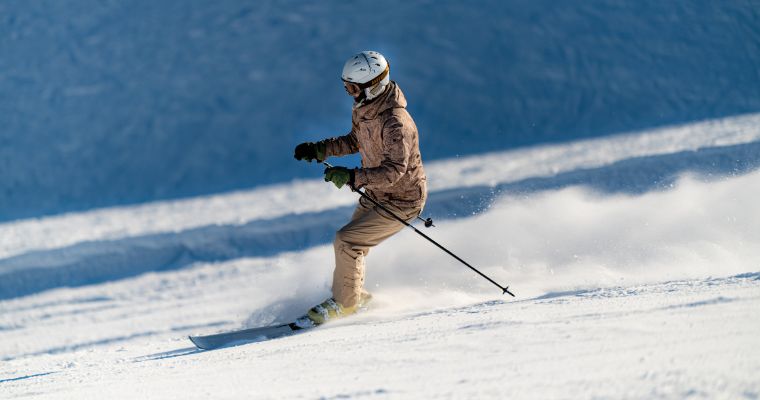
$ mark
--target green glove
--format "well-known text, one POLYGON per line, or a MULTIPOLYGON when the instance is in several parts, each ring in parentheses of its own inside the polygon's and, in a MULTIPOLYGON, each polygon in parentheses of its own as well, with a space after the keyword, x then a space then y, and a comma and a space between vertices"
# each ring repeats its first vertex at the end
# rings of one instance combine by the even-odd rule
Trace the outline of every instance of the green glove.
POLYGON ((323 142, 306 142, 300 144, 295 148, 294 153, 294 158, 298 160, 305 160, 310 162, 315 159, 319 162, 323 162, 326 158, 326 144, 323 142))
POLYGON ((324 178, 325 182, 333 182, 337 188, 341 189, 343 185, 348 184, 353 188, 354 184, 355 170, 339 166, 336 167, 330 167, 326 168, 324 172, 325 176, 324 178))

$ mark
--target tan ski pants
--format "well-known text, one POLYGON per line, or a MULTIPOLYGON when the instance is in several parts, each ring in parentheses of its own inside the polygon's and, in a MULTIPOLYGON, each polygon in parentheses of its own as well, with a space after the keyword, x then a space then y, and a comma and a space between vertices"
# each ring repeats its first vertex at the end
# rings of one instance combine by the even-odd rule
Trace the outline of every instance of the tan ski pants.
MULTIPOLYGON (((365 274, 365 258, 371 248, 403 229, 404 225, 363 198, 361 198, 350 222, 337 232, 334 244, 336 267, 334 271, 332 289, 334 299, 344 307, 354 307, 358 302, 362 293, 365 274)), ((382 204, 391 211, 408 222, 420 214, 422 208, 401 208, 388 204, 382 204)))

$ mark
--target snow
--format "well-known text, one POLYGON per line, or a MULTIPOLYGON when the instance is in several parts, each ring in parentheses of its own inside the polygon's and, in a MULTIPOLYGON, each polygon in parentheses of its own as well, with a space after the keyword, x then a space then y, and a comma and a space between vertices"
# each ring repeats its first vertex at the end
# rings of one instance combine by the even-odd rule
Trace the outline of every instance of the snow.
MULTIPOLYGON (((392 0, 370 10, 361 2, 284 2, 76 1, 0 2, 0 185, 0 399, 186 399, 535 398, 760 399, 760 387, 760 78, 760 26, 754 2, 484 1, 475 7, 467 3, 392 0), (330 295, 334 232, 349 218, 358 196, 321 181, 322 166, 292 160, 293 145, 348 132, 350 102, 337 77, 344 58, 361 49, 379 50, 388 57, 418 125, 430 192, 424 215, 435 218, 435 229, 419 228, 518 295, 510 297, 407 229, 371 251, 366 286, 375 296, 370 308, 359 315, 293 336, 209 351, 195 350, 186 336, 289 322, 330 295), (382 24, 382 29, 357 29, 360 23, 382 24)), ((349 166, 358 162, 355 155, 330 162, 349 166)))
MULTIPOLYGON (((757 328, 757 305, 760 300, 760 275, 754 273, 725 278, 676 281, 654 284, 557 293, 516 301, 490 300, 457 307, 389 313, 395 300, 381 295, 374 310, 350 320, 290 337, 207 352, 193 350, 181 333, 202 328, 166 324, 166 316, 175 315, 175 323, 204 314, 217 314, 219 310, 204 310, 210 301, 233 307, 241 303, 237 293, 218 292, 213 296, 179 298, 184 291, 159 288, 162 300, 145 298, 145 291, 130 302, 119 293, 116 298, 58 298, 59 303, 43 305, 37 312, 54 311, 47 332, 58 323, 70 324, 79 311, 79 335, 86 336, 84 326, 97 323, 104 337, 98 341, 79 336, 63 346, 51 343, 50 335, 40 336, 25 357, 3 362, 2 390, 11 398, 211 398, 594 398, 755 398, 760 394, 757 328)), ((223 326, 223 320, 211 319, 207 329, 223 326)))
POLYGON ((760 227, 757 114, 600 138, 430 162, 431 192, 427 213, 435 217, 437 227, 424 231, 518 295, 514 301, 407 229, 374 250, 368 261, 367 286, 376 297, 369 310, 355 317, 294 336, 205 352, 194 350, 186 336, 289 321, 329 295, 332 266, 331 233, 347 219, 357 195, 322 182, 301 180, 250 190, 0 223, 0 393, 3 398, 498 398, 758 398, 760 394, 760 317, 760 227))
POLYGON ((231 191, 318 176, 314 169, 292 162, 291 151, 297 143, 345 133, 350 129, 349 102, 338 77, 344 61, 358 50, 376 49, 389 57, 392 78, 401 84, 420 130, 423 157, 434 160, 607 135, 667 125, 739 115, 760 110, 760 24, 755 1, 624 2, 619 0, 555 1, 482 0, 478 3, 389 0, 381 5, 343 1, 301 2, 273 0, 153 1, 38 0, 0 3, 0 127, 0 221, 231 191))
MULTIPOLYGON (((159 269, 183 267, 197 261, 214 261, 293 250, 329 241, 356 199, 349 191, 336 191, 319 180, 290 182, 251 190, 172 201, 148 203, 137 206, 107 208, 40 219, 21 220, 0 224, 0 298, 31 293, 67 282, 71 285, 93 283, 159 269)), ((427 209, 436 219, 470 215, 483 210, 502 192, 511 194, 583 184, 607 191, 639 192, 668 186, 683 172, 735 174, 760 166, 760 152, 755 142, 760 141, 760 113, 743 116, 660 128, 655 130, 532 148, 433 162, 427 165, 431 194, 427 209)))
MULTIPOLYGON (((33 251, 55 249, 82 242, 119 239, 133 236, 181 231, 215 224, 242 225, 259 219, 274 218, 289 214, 313 213, 353 204, 355 197, 349 193, 336 191, 319 180, 294 180, 288 183, 265 186, 250 190, 171 201, 150 202, 134 206, 114 207, 48 217, 19 220, 0 224, 0 257, 5 258, 33 251), (319 197, 319 202, 309 201, 319 197)), ((681 152, 726 148, 730 146, 745 145, 760 141, 760 113, 665 127, 646 131, 552 145, 537 146, 524 149, 483 154, 431 162, 425 165, 429 180, 429 192, 435 192, 463 187, 471 192, 478 186, 494 187, 535 178, 550 177, 577 170, 603 167, 635 157, 652 157, 671 154, 680 162, 688 159, 681 152)), ((743 161, 753 167, 760 164, 758 157, 741 154, 743 161)), ((665 158, 650 162, 650 168, 663 171, 665 158)), ((689 168, 705 168, 705 157, 700 157, 689 168)), ((623 182, 618 186, 630 188, 632 182, 623 182)))

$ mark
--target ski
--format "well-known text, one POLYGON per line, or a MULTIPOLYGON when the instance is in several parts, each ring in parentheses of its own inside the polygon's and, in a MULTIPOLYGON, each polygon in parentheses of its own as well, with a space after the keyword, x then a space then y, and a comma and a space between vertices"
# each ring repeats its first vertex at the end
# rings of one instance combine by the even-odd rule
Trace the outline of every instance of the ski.
MULTIPOLYGON (((209 335, 189 336, 189 338, 198 349, 205 350, 209 350, 254 342, 258 342, 290 335, 295 332, 309 329, 318 326, 308 315, 304 315, 291 323, 226 332, 209 335)), ((362 295, 359 311, 366 310, 368 304, 372 298, 371 294, 367 293, 362 295)), ((313 309, 321 309, 324 314, 326 320, 329 312, 321 306, 323 305, 318 305, 313 309)))
POLYGON ((189 336, 189 338, 197 348, 204 350, 208 350, 254 342, 272 339, 289 335, 294 332, 304 330, 310 328, 310 326, 304 326, 295 322, 286 324, 264 327, 260 327, 202 336, 189 336))

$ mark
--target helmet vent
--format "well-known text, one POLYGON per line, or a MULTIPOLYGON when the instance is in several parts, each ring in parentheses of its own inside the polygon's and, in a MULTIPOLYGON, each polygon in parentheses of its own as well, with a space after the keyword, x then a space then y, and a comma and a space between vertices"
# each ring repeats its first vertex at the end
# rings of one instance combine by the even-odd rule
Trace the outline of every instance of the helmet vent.
POLYGON ((363 51, 348 59, 343 68, 342 77, 343 81, 356 83, 362 86, 362 88, 367 88, 376 85, 388 76, 389 64, 382 54, 374 51, 363 51))

